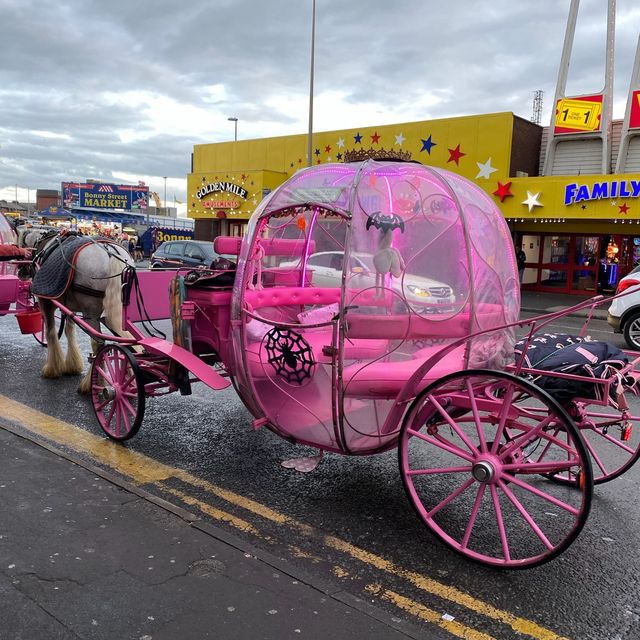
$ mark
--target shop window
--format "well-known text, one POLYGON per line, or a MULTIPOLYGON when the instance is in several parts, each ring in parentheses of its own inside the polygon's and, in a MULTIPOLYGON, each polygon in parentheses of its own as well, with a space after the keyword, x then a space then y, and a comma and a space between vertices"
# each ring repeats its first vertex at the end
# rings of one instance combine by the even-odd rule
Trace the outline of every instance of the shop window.
POLYGON ((596 266, 599 252, 600 236, 578 236, 576 239, 576 244, 574 262, 576 266, 592 267, 596 266))
POLYGON ((567 264, 568 262, 570 236, 545 236, 544 238, 542 262, 544 264, 567 264))
POLYGON ((541 279, 540 284, 544 287, 551 287, 561 289, 566 289, 567 285, 567 270, 541 269, 541 279))
MULTIPOLYGON (((537 264, 539 260, 540 246, 541 237, 538 235, 522 235, 521 245, 526 257, 526 262, 530 264, 537 264)), ((522 283, 524 285, 534 285, 537 283, 538 269, 527 267, 524 272, 522 283)))

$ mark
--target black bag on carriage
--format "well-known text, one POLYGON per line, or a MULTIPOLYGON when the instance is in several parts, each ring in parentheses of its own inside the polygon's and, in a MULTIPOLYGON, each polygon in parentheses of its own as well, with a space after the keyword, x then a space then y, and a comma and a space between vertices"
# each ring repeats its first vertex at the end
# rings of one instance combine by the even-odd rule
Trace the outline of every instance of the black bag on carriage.
MULTIPOLYGON (((616 374, 628 364, 628 358, 620 349, 606 342, 593 340, 567 334, 544 334, 534 339, 525 353, 523 366, 542 370, 576 375, 582 378, 607 379, 616 374)), ((589 398, 603 400, 602 396, 603 386, 584 379, 576 380, 553 376, 529 376, 538 387, 545 390, 561 404, 566 404, 576 397, 589 398)), ((610 392, 613 399, 617 400, 619 385, 633 383, 620 377, 617 384, 611 385, 610 392)), ((526 342, 522 340, 515 345, 516 362, 518 362, 526 342)))

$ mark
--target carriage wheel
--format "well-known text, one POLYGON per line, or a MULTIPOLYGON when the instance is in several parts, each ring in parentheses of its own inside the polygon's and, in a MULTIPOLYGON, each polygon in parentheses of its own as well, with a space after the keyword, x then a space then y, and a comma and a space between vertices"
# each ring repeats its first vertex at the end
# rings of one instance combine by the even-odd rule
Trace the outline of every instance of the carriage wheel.
MULTIPOLYGON (((594 484, 602 484, 618 477, 630 469, 640 457, 640 417, 638 413, 638 401, 634 398, 629 399, 634 405, 635 414, 630 414, 628 419, 623 419, 621 411, 611 406, 587 405, 580 403, 572 403, 567 409, 579 429, 591 458, 594 478, 594 484)), ((563 473, 550 476, 557 481, 567 483, 574 483, 576 479, 563 473)))
MULTIPOLYGON (((588 404, 584 401, 571 402, 564 406, 574 424, 579 430, 590 456, 593 473, 594 485, 605 483, 618 477, 630 469, 640 459, 640 401, 630 394, 624 398, 632 404, 628 417, 624 417, 622 410, 610 405, 588 404)), ((575 484, 576 478, 571 474, 563 471, 558 473, 546 473, 549 479, 560 483, 575 484)), ((539 463, 544 457, 544 449, 534 457, 539 463)), ((555 435, 566 440, 565 433, 558 429, 555 435)), ((526 397, 513 400, 524 401, 526 397)))
POLYGON ((136 434, 141 424, 145 409, 145 399, 144 384, 141 383, 140 370, 135 358, 130 351, 118 345, 106 344, 101 347, 95 357, 91 372, 91 383, 92 405, 100 426, 110 438, 120 441, 127 440, 136 434))
POLYGON ((524 568, 538 565, 552 559, 568 547, 578 535, 588 516, 593 488, 592 471, 588 453, 581 436, 564 409, 546 393, 527 381, 502 372, 476 370, 459 372, 443 377, 419 394, 406 414, 400 434, 399 449, 400 472, 409 498, 421 519, 440 539, 457 552, 477 562, 505 568, 524 568), (545 475, 567 473, 578 480, 572 485, 549 482, 545 475), (513 403, 514 399, 527 396, 526 402, 513 403))
MULTIPOLYGON (((67 316, 56 310, 54 315, 54 319, 57 327, 57 333, 58 339, 62 339, 61 338, 64 332, 66 317, 67 316)), ((45 323, 43 319, 43 325, 40 331, 32 335, 38 343, 45 347, 47 346, 46 329, 45 323)))

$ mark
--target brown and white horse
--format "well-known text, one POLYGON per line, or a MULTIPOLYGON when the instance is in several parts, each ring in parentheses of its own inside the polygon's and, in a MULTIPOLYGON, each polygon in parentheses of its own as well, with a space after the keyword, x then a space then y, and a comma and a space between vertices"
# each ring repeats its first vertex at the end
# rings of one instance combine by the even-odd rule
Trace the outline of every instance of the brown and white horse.
MULTIPOLYGON (((125 268, 135 266, 132 257, 120 244, 103 240, 89 243, 81 248, 74 260, 68 286, 62 295, 55 298, 59 303, 74 313, 81 314, 82 319, 100 334, 102 321, 114 334, 124 335, 122 324, 121 274, 125 268)), ((80 375, 84 369, 84 363, 76 338, 74 321, 65 322, 65 334, 67 341, 67 352, 64 356, 58 337, 55 314, 57 308, 50 297, 36 296, 44 319, 47 345, 47 358, 41 374, 46 378, 57 378, 63 375, 80 375)), ((46 238, 47 230, 43 229, 22 234, 18 242, 23 246, 30 246, 36 249, 36 257, 45 253, 52 243, 59 242, 58 235, 46 238)), ((78 392, 87 394, 91 389, 91 373, 90 369, 79 384, 78 392)), ((90 335, 92 352, 96 353, 101 342, 90 335)), ((47 270, 47 257, 37 269, 47 270)))

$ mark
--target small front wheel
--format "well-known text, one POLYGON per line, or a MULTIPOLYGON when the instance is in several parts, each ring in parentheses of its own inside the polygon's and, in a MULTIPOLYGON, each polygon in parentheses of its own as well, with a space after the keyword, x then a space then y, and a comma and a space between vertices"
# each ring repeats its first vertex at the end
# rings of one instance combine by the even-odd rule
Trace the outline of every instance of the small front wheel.
POLYGON ((142 422, 145 409, 145 395, 144 386, 141 382, 140 369, 132 353, 119 345, 107 344, 100 348, 93 362, 91 372, 91 393, 93 409, 101 427, 110 438, 120 441, 127 440, 136 434, 142 422))
POLYGON ((407 412, 400 432, 399 449, 400 470, 406 492, 420 518, 445 544, 471 560, 501 568, 524 568, 539 565, 557 556, 571 544, 583 527, 589 512, 593 488, 593 478, 589 454, 579 432, 563 408, 545 392, 529 382, 504 372, 469 370, 442 377, 419 394, 407 412), (569 475, 575 482, 563 484, 548 481, 547 475, 569 475))
POLYGON ((637 351, 640 351, 640 312, 636 312, 627 319, 625 320, 624 329, 624 337, 626 342, 630 349, 637 351))

